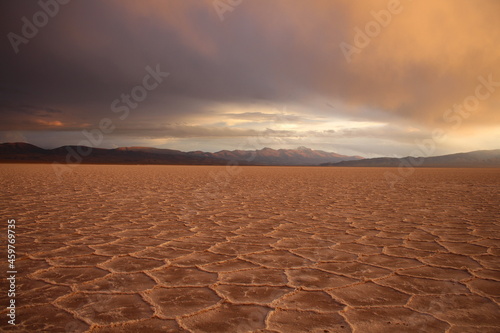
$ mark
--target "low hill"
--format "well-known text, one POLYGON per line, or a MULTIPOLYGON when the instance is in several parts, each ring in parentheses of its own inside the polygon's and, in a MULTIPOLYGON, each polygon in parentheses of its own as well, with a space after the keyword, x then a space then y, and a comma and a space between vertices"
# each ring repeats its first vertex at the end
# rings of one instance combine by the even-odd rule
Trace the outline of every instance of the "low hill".
POLYGON ((385 157, 377 158, 370 158, 354 161, 344 161, 333 163, 325 163, 321 165, 326 166, 349 167, 397 167, 403 165, 411 165, 415 167, 496 167, 500 167, 500 149, 494 150, 481 150, 464 153, 460 153, 438 156, 414 158, 416 157, 392 158, 385 157))

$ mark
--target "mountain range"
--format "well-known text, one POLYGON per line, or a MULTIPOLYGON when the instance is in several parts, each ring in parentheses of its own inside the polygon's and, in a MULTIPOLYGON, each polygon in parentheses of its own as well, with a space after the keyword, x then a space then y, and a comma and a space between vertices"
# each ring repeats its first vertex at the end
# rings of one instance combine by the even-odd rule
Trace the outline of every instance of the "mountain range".
POLYGON ((311 166, 315 165, 339 167, 397 167, 401 166, 426 167, 500 167, 500 149, 494 150, 482 150, 470 152, 428 157, 417 157, 391 158, 387 157, 371 158, 365 158, 358 156, 349 156, 302 147, 295 149, 277 149, 265 148, 258 150, 224 150, 213 153, 209 152, 197 151, 184 152, 177 150, 146 147, 123 147, 111 149, 93 148, 82 146, 64 146, 52 149, 44 149, 31 144, 19 143, 0 143, 0 163, 50 163, 54 162, 65 163, 110 164, 149 164, 182 165, 225 165, 229 163, 236 163, 240 165, 270 165, 311 166))
POLYGON ((322 163, 337 162, 363 159, 358 156, 349 156, 301 147, 294 149, 277 149, 265 148, 258 150, 224 150, 214 153, 198 151, 184 152, 177 150, 143 147, 123 147, 112 149, 92 148, 90 152, 88 147, 80 146, 64 146, 53 149, 45 149, 26 143, 2 143, 0 147, 0 162, 45 163, 57 162, 61 163, 70 162, 94 164, 177 164, 200 165, 224 165, 231 161, 243 165, 318 165, 322 163))
POLYGON ((345 161, 320 164, 323 166, 350 167, 397 167, 401 166, 426 167, 500 167, 500 149, 494 150, 481 150, 464 153, 460 153, 428 157, 418 157, 390 158, 386 157, 374 158, 369 158, 361 160, 351 161, 345 161))

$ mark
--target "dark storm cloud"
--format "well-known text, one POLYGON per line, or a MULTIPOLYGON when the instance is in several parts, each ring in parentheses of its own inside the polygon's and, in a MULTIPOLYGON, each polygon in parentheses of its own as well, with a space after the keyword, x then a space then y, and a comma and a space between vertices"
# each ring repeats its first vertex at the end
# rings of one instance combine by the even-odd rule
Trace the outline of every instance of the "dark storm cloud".
MULTIPOLYGON (((201 113, 213 102, 279 98, 279 83, 263 75, 275 61, 260 67, 254 55, 270 49, 269 47, 257 47, 260 37, 255 34, 249 21, 228 35, 226 26, 219 22, 210 2, 199 4, 192 2, 192 7, 185 9, 176 2, 165 2, 157 15, 150 13, 144 18, 133 2, 128 4, 96 1, 74 1, 61 7, 58 14, 27 43, 19 45, 19 53, 15 54, 6 38, 0 47, 3 55, 1 85, 3 90, 0 105, 3 120, 0 125, 3 130, 47 128, 38 121, 39 113, 20 112, 16 104, 29 103, 39 109, 53 108, 63 110, 63 114, 53 115, 52 121, 64 124, 93 124, 110 112, 110 103, 140 83, 145 74, 145 67, 159 64, 162 70, 171 72, 173 79, 167 80, 142 103, 138 112, 132 112, 130 119, 149 118, 153 121, 174 119, 191 114, 201 113), (178 15, 195 26, 184 28, 181 23, 165 21, 162 14, 174 16, 178 15), (189 38, 202 45, 190 44, 189 38), (207 50, 203 51, 205 41, 207 50)), ((4 4, 8 19, 2 22, 2 33, 14 32, 21 35, 22 17, 30 18, 41 8, 33 1, 4 4)))
MULTIPOLYGON (((203 112, 204 107, 193 104, 196 100, 207 107, 213 102, 249 103, 256 100, 293 103, 306 97, 308 89, 314 88, 315 74, 312 63, 320 58, 333 61, 340 53, 317 54, 311 49, 298 53, 295 39, 301 34, 293 17, 284 20, 282 25, 266 24, 260 27, 258 21, 272 19, 272 15, 279 15, 283 20, 281 3, 261 3, 259 7, 251 4, 235 13, 234 19, 220 22, 211 1, 188 1, 186 5, 176 1, 106 2, 92 1, 74 1, 61 7, 59 12, 28 44, 19 46, 20 52, 16 55, 7 39, 1 46, 6 58, 1 84, 9 98, 22 99, 41 106, 52 105, 65 111, 61 121, 72 121, 93 122, 109 109, 109 104, 123 93, 127 93, 143 79, 145 66, 158 64, 172 75, 155 93, 155 101, 147 99, 141 109, 153 117, 178 116, 203 112)), ((20 33, 23 16, 30 17, 40 8, 32 2, 27 6, 22 2, 8 4, 9 20, 2 23, 2 32, 20 33)), ((310 32, 326 37, 328 33, 319 27, 310 32)), ((332 19, 341 20, 341 16, 331 9, 332 19)))

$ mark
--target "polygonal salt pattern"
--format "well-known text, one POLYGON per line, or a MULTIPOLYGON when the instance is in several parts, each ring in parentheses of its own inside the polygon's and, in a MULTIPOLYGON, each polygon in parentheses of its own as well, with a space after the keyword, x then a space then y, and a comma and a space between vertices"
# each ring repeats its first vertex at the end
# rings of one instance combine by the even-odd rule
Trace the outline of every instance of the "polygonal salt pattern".
MULTIPOLYGON (((498 209, 500 171, 493 169, 419 169, 398 189, 390 190, 380 169, 244 167, 226 183, 219 183, 209 176, 211 172, 224 172, 225 167, 167 166, 77 166, 59 182, 49 165, 5 165, 0 166, 4 195, 10 199, 0 204, 0 214, 15 218, 19 251, 17 261, 18 329, 24 332, 275 332, 500 332, 500 213, 498 209)), ((0 327, 0 331, 12 331, 10 327, 0 327)), ((7 297, 2 294, 0 301, 4 305, 7 297)))

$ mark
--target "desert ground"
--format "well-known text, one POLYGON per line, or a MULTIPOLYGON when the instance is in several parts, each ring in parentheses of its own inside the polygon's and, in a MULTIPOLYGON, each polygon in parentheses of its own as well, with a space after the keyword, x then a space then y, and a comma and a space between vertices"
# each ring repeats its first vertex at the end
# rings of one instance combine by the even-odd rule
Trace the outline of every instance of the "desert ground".
POLYGON ((389 169, 369 168, 155 166, 78 165, 58 180, 51 165, 3 164, 0 168, 2 187, 1 216, 2 272, 0 299, 0 331, 45 332, 326 332, 500 332, 500 169, 418 169, 391 189, 383 174, 389 169), (16 326, 7 323, 7 226, 7 219, 16 219, 16 326))

